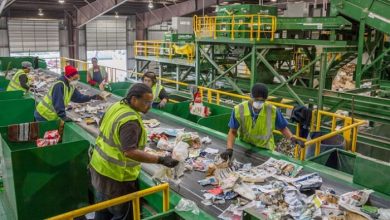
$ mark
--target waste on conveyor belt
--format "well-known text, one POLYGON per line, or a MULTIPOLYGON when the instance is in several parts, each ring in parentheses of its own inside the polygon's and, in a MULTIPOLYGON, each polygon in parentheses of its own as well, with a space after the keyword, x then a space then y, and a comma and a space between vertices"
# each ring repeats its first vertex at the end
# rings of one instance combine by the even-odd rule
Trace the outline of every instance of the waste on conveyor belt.
MULTIPOLYGON (((204 172, 204 179, 199 179, 198 183, 204 188, 202 205, 221 205, 231 200, 231 204, 217 217, 221 219, 241 219, 244 210, 250 208, 263 215, 264 219, 330 219, 334 220, 369 219, 390 220, 390 209, 386 209, 374 207, 369 204, 370 190, 362 190, 350 192, 340 195, 332 189, 321 189, 322 179, 318 173, 312 173, 301 175, 302 166, 283 160, 279 160, 271 158, 262 164, 255 166, 249 163, 242 163, 234 159, 230 161, 224 161, 218 156, 219 151, 208 146, 213 140, 208 137, 201 137, 195 132, 187 132, 183 129, 176 129, 160 127, 160 122, 155 119, 145 120, 145 125, 148 130, 149 146, 145 147, 145 151, 160 156, 170 155, 180 161, 179 165, 173 169, 162 166, 154 174, 153 178, 178 184, 185 172, 204 172)), ((93 101, 85 104, 71 103, 67 110, 77 117, 72 119, 85 125, 97 128, 100 119, 107 107, 112 104, 113 100, 99 101, 93 101)), ((43 97, 48 91, 51 85, 56 81, 58 76, 39 72, 31 75, 37 88, 36 97, 43 97)), ((194 202, 183 200, 177 208, 178 211, 192 211, 194 215, 199 213, 198 208, 194 202)), ((277 150, 289 156, 293 156, 293 148, 289 142, 282 140, 277 146, 277 150)), ((81 92, 89 94, 95 90, 90 91, 80 86, 81 92)), ((103 94, 107 99, 110 94, 103 94)))
MULTIPOLYGON (((387 219, 388 209, 381 209, 367 205, 371 190, 364 190, 349 192, 339 196, 333 189, 321 189, 323 179, 318 173, 301 174, 302 166, 287 161, 270 158, 262 164, 253 167, 251 163, 242 163, 234 159, 225 162, 219 155, 219 151, 208 146, 196 132, 187 132, 183 129, 157 128, 149 128, 150 140, 149 152, 158 155, 170 155, 180 161, 179 165, 174 168, 167 168, 162 165, 152 178, 173 183, 179 184, 184 172, 204 172, 204 179, 197 180, 199 184, 204 187, 202 204, 206 206, 225 204, 228 200, 233 202, 218 217, 222 219, 241 219, 244 210, 249 208, 254 209, 263 215, 265 219, 335 219, 339 220, 360 219, 387 219)), ((177 211, 196 211, 197 207, 185 198, 177 211)))

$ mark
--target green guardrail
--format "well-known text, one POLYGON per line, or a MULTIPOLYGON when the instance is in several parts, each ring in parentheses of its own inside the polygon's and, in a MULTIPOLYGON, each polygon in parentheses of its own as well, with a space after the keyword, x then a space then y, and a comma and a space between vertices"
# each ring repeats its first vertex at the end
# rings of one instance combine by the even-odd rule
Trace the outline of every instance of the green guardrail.
MULTIPOLYGON (((65 124, 62 142, 56 145, 40 148, 36 147, 35 142, 10 142, 8 139, 8 126, 0 127, 1 141, 1 147, 3 151, 4 160, 6 161, 3 176, 5 192, 4 202, 8 203, 11 208, 10 212, 19 219, 42 219, 53 216, 79 208, 88 204, 88 188, 89 182, 86 167, 88 160, 88 149, 90 145, 79 133, 74 130, 67 124, 65 124)), ((58 129, 59 125, 59 121, 39 122, 39 137, 43 137, 43 135, 46 131, 58 129)))

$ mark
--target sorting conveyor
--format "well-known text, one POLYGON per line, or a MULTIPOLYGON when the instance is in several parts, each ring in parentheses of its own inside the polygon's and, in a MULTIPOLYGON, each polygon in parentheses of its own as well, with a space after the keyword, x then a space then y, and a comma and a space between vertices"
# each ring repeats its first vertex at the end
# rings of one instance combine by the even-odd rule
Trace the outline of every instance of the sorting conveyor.
MULTIPOLYGON (((225 204, 206 206, 200 202, 204 199, 202 190, 211 189, 212 186, 203 187, 197 181, 205 178, 205 173, 197 171, 189 171, 184 174, 179 185, 172 183, 170 184, 171 190, 183 197, 195 201, 199 208, 211 215, 216 217, 221 213, 230 205, 231 201, 227 200, 225 204)), ((226 145, 226 135, 177 117, 168 113, 153 109, 143 117, 145 119, 156 119, 161 122, 160 127, 165 128, 173 128, 177 129, 184 128, 188 132, 198 132, 200 137, 209 136, 212 140, 212 144, 207 146, 218 150, 223 153, 226 145)), ((319 172, 323 180, 322 188, 325 189, 331 188, 335 190, 337 194, 341 194, 363 188, 351 183, 351 177, 338 172, 326 167, 321 167, 320 171, 315 166, 311 166, 310 162, 304 164, 303 173, 315 172, 319 172)), ((264 163, 270 156, 284 159, 296 162, 277 153, 272 153, 266 150, 257 148, 249 149, 248 145, 238 142, 234 147, 234 157, 239 161, 245 163, 250 163, 254 166, 264 163)), ((373 193, 370 197, 370 203, 375 206, 382 207, 390 207, 390 197, 379 193, 373 193)), ((99 131, 97 125, 88 125, 83 122, 74 122, 90 135, 90 142, 98 135, 99 131)), ((151 177, 157 169, 158 165, 150 164, 142 164, 142 170, 151 177)), ((79 85, 83 90, 88 89, 88 94, 97 94, 99 91, 84 84, 79 85)), ((74 119, 80 118, 79 115, 73 111, 69 111, 68 116, 74 119)), ((120 101, 121 97, 114 95, 107 100, 110 102, 120 101)))

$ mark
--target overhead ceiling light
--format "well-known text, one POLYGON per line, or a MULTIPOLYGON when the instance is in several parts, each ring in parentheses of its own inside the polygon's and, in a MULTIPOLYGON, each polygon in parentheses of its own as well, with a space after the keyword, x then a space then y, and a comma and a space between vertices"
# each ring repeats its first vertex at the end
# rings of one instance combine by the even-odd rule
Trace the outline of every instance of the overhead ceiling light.
POLYGON ((40 7, 38 10, 38 14, 39 16, 43 16, 44 14, 42 9, 40 7))
POLYGON ((64 4, 65 2, 65 0, 60 0, 58 1, 60 4, 64 4))
POLYGON ((148 6, 150 9, 154 8, 153 2, 151 1, 150 0, 148 6))
POLYGON ((115 18, 119 18, 119 16, 118 12, 115 12, 115 18))
POLYGON ((271 0, 271 2, 277 2, 277 0, 271 0))

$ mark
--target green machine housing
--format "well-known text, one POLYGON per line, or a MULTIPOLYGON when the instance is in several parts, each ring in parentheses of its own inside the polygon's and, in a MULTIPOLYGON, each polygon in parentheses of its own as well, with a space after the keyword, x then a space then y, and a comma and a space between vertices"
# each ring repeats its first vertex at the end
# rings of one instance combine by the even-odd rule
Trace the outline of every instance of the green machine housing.
MULTIPOLYGON (((269 30, 269 25, 264 25, 272 22, 270 18, 264 17, 259 18, 258 16, 254 16, 253 19, 247 15, 264 15, 277 16, 277 8, 272 6, 264 6, 249 4, 243 4, 241 5, 236 5, 218 6, 216 10, 217 16, 216 23, 219 25, 216 27, 219 32, 217 32, 217 37, 231 37, 232 23, 235 23, 234 28, 234 38, 249 38, 249 32, 250 27, 248 23, 254 22, 253 31, 256 32, 259 28, 262 30, 269 30), (260 22, 260 28, 258 25, 260 22), (236 15, 237 17, 232 18, 236 15)), ((263 33, 261 37, 270 37, 263 33)))

